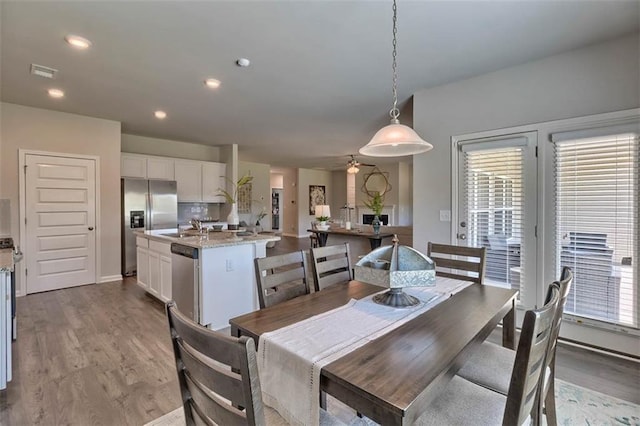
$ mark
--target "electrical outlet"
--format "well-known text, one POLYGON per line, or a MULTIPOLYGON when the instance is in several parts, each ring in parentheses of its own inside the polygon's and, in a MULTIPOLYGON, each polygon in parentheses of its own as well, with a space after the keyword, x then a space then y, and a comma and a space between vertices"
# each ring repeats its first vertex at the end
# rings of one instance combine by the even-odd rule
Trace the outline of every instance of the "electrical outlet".
POLYGON ((234 270, 233 265, 233 261, 231 259, 227 259, 226 262, 226 271, 229 272, 234 270))
POLYGON ((441 210, 439 211, 440 221, 445 222, 450 222, 451 220, 451 211, 449 210, 441 210))

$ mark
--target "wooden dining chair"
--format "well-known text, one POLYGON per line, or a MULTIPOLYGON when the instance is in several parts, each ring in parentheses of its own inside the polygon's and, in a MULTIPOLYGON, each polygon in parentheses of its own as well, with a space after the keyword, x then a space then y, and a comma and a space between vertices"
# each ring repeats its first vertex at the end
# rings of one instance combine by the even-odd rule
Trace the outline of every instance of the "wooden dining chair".
POLYGON ((484 274, 486 263, 486 248, 482 248, 459 246, 450 245, 428 242, 427 251, 427 256, 435 262, 436 270, 436 275, 446 277, 479 283, 484 282, 484 274), (452 256, 466 257, 468 260, 453 259, 452 256), (443 254, 450 257, 442 257, 443 254))
POLYGON ((513 367, 511 371, 509 388, 506 396, 483 387, 458 376, 454 376, 447 386, 425 410, 425 414, 415 421, 419 425, 490 425, 519 426, 529 422, 543 370, 543 362, 551 335, 554 316, 559 300, 559 287, 554 283, 551 300, 540 309, 526 311, 522 326, 522 330, 513 367))
MULTIPOLYGON (((310 247, 313 248, 319 247, 319 241, 318 236, 317 234, 312 232, 309 236, 310 238, 310 247)), ((317 225, 315 221, 312 221, 311 224, 311 229, 316 229, 316 225, 317 225)))
POLYGON ((302 295, 310 293, 310 288, 307 276, 307 258, 302 250, 291 253, 262 258, 254 258, 256 279, 260 308, 265 308, 302 295))
MULTIPOLYGON (((555 363, 557 342, 564 310, 573 279, 571 268, 564 267, 559 280, 549 286, 545 302, 551 300, 554 285, 559 288, 559 302, 553 319, 551 335, 546 353, 545 364, 545 373, 542 377, 540 393, 537 397, 535 407, 532 415, 533 425, 541 425, 541 417, 545 414, 548 426, 553 426, 557 424, 555 397, 555 363)), ((506 395, 509 389, 510 379, 508 367, 515 365, 516 352, 512 350, 490 342, 484 342, 474 353, 457 374, 461 377, 500 394, 506 395)))
POLYGON ((207 329, 194 322, 179 312, 174 301, 166 303, 166 312, 171 335, 186 423, 189 426, 197 424, 216 424, 220 425, 233 424, 265 425, 265 417, 257 366, 255 344, 252 338, 245 337, 235 338, 207 329))
POLYGON ((314 281, 315 291, 319 291, 332 285, 349 281, 353 279, 353 271, 350 258, 349 244, 346 243, 337 245, 313 248, 311 251, 311 256, 313 267, 314 281))

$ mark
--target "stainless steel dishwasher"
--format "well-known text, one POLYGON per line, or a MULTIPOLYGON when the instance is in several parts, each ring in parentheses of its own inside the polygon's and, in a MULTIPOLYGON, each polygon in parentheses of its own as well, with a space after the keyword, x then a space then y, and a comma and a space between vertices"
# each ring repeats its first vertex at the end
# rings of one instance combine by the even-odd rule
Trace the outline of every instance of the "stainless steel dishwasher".
POLYGON ((176 303, 179 311, 195 321, 199 323, 199 303, 198 299, 199 289, 199 250, 196 248, 175 243, 171 243, 172 263, 172 298, 176 303))

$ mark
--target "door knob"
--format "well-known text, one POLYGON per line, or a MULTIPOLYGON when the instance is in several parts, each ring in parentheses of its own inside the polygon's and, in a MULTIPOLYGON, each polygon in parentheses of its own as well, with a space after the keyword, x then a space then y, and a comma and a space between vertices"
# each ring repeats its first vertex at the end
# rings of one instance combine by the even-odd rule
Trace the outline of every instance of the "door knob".
POLYGON ((94 230, 94 227, 88 227, 89 232, 90 231, 94 230))
POLYGON ((463 234, 458 234, 458 239, 465 240, 466 240, 466 234, 462 233, 463 234))

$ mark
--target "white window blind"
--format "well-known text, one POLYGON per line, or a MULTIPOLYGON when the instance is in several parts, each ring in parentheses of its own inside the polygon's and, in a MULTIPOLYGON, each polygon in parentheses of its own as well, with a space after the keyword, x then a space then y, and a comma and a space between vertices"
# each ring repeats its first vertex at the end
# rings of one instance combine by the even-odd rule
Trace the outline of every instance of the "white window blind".
POLYGON ((520 290, 520 299, 522 299, 525 289, 520 283, 525 271, 523 236, 523 213, 524 209, 523 184, 523 147, 510 147, 476 150, 463 148, 464 210, 466 212, 467 244, 474 247, 487 247, 487 254, 485 276, 485 284, 508 287, 520 290))
POLYGON ((558 270, 563 266, 572 267, 574 274, 574 281, 564 312, 626 326, 638 328, 638 238, 639 170, 638 166, 639 146, 637 133, 600 135, 596 137, 570 138, 561 137, 553 138, 555 150, 556 214, 556 255, 558 270))

